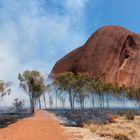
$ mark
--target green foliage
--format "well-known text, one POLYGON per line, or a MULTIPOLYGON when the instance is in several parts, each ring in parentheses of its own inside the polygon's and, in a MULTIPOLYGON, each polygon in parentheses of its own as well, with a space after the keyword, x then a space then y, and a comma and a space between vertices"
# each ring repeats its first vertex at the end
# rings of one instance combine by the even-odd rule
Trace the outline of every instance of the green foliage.
POLYGON ((10 86, 11 84, 12 83, 8 82, 7 83, 1 80, 0 81, 0 98, 4 97, 6 94, 10 95, 11 90, 10 86))
POLYGON ((66 73, 61 73, 58 75, 53 83, 53 85, 58 92, 58 90, 62 92, 68 93, 70 105, 72 110, 73 108, 74 110, 74 102, 76 94, 76 87, 77 89, 76 82, 76 78, 74 73, 70 72, 64 72, 66 73))
POLYGON ((41 73, 35 70, 32 71, 28 70, 27 70, 22 73, 24 74, 20 74, 19 73, 18 78, 20 82, 20 87, 28 94, 30 98, 31 108, 32 112, 34 112, 34 103, 36 98, 40 98, 41 95, 46 91, 46 87, 45 82, 42 75, 40 74, 41 73))
MULTIPOLYGON (((88 86, 89 88, 90 76, 86 73, 79 73, 75 74, 71 72, 66 72, 64 73, 59 74, 53 83, 56 86, 54 87, 58 87, 58 90, 62 90, 60 91, 68 93, 69 97, 70 104, 72 109, 74 108, 74 104, 76 98, 77 100, 81 105, 83 108, 85 98, 90 94, 87 91, 88 86)), ((63 95, 62 97, 64 97, 63 95)))
MULTIPOLYGON (((89 95, 92 99, 92 103, 94 108, 94 98, 95 96, 99 98, 99 103, 101 107, 105 107, 106 105, 107 109, 109 107, 109 103, 112 97, 112 96, 116 97, 125 105, 127 98, 133 99, 133 100, 137 101, 138 105, 140 105, 140 88, 133 87, 133 86, 128 88, 124 85, 120 86, 106 82, 99 80, 91 78, 89 74, 87 73, 77 73, 75 74, 71 72, 65 72, 57 75, 56 79, 54 80, 53 85, 57 91, 60 91, 60 93, 64 93, 68 93, 70 104, 73 109, 74 107, 74 102, 76 101, 82 105, 83 107, 84 105, 85 98, 89 97, 89 95)), ((60 94, 62 95, 64 94, 60 94)))
POLYGON ((128 111, 124 114, 126 115, 126 119, 130 120, 134 120, 135 115, 133 111, 128 111))
POLYGON ((77 101, 81 104, 81 108, 84 109, 84 102, 85 98, 89 96, 89 91, 88 93, 89 86, 91 79, 89 75, 90 74, 84 73, 77 73, 75 77, 76 77, 76 87, 77 95, 76 93, 77 101))
POLYGON ((16 99, 15 99, 13 104, 17 112, 22 110, 24 105, 24 99, 23 101, 18 99, 17 97, 16 99))
POLYGON ((125 116, 126 118, 126 119, 130 120, 134 120, 135 116, 135 113, 131 110, 127 110, 123 111, 119 111, 118 114, 121 116, 125 116))
POLYGON ((74 73, 70 72, 67 72, 59 74, 54 82, 55 86, 58 86, 61 90, 65 91, 70 90, 74 90, 74 89, 76 86, 76 79, 74 73))
POLYGON ((45 92, 46 88, 45 83, 44 85, 44 80, 41 74, 40 73, 40 72, 34 70, 32 71, 27 70, 24 72, 22 73, 24 74, 20 74, 19 73, 18 78, 20 82, 20 86, 29 96, 33 98, 37 98, 40 97, 43 92, 45 92))

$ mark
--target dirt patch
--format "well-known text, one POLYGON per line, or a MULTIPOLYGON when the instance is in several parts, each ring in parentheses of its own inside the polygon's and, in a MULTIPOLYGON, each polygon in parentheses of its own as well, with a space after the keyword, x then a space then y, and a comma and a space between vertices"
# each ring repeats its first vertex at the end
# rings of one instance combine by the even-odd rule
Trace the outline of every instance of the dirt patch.
POLYGON ((47 112, 43 111, 37 111, 34 116, 20 120, 19 119, 16 123, 9 125, 9 126, 2 129, 0 129, 0 140, 69 140, 70 138, 70 136, 67 136, 64 132, 62 128, 61 128, 57 119, 56 117, 51 114, 47 112))

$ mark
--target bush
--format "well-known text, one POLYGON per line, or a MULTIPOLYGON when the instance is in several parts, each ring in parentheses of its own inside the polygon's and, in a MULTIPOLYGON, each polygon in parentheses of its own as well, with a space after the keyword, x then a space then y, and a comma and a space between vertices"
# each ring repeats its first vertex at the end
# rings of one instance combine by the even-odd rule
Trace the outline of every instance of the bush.
POLYGON ((126 119, 130 120, 134 120, 135 115, 134 112, 130 111, 127 111, 125 115, 126 115, 126 119))
POLYGON ((126 119, 130 120, 134 120, 135 114, 132 110, 128 110, 130 111, 120 111, 117 113, 121 116, 125 116, 126 118, 126 119))
POLYGON ((129 137, 123 134, 116 134, 114 137, 115 140, 131 140, 128 138, 129 137))
POLYGON ((124 111, 118 111, 118 115, 122 116, 126 113, 124 111))

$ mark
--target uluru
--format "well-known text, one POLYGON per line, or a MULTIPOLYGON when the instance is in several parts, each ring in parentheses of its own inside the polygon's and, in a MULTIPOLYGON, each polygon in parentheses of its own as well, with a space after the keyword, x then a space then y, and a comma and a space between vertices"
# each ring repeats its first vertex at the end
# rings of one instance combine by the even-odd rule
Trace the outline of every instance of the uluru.
POLYGON ((74 73, 83 72, 89 73, 94 79, 98 79, 107 82, 121 86, 121 85, 130 86, 139 86, 140 82, 140 35, 132 32, 122 27, 116 26, 104 26, 99 29, 93 33, 84 45, 74 50, 56 62, 56 63, 52 70, 50 76, 55 77, 60 73, 67 72, 65 71, 70 71, 74 73))

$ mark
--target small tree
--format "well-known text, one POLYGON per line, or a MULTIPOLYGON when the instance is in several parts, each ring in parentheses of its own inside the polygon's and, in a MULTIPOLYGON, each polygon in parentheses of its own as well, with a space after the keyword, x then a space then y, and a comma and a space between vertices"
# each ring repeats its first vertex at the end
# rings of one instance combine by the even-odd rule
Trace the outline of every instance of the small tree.
POLYGON ((55 107, 57 110, 58 102, 58 92, 60 88, 59 86, 65 86, 63 85, 62 85, 58 82, 61 82, 57 79, 58 80, 53 81, 51 85, 51 88, 55 94, 55 107))
POLYGON ((41 110, 41 98, 40 100, 41 96, 42 94, 44 98, 44 102, 47 102, 45 100, 45 96, 44 96, 47 88, 45 84, 44 85, 44 81, 43 77, 40 77, 35 83, 34 88, 35 94, 35 98, 38 99, 39 103, 39 107, 41 110))
POLYGON ((130 87, 129 89, 128 87, 127 93, 127 97, 128 95, 129 99, 132 99, 136 101, 139 108, 140 108, 140 87, 130 87))
POLYGON ((74 103, 76 95, 77 94, 75 89, 76 87, 76 78, 74 74, 75 73, 69 72, 66 72, 59 74, 56 78, 54 82, 55 84, 58 88, 59 91, 59 89, 63 92, 68 93, 70 105, 71 109, 74 109, 74 103))
POLYGON ((108 107, 109 109, 109 101, 111 94, 113 91, 113 85, 110 83, 104 82, 103 85, 103 89, 104 93, 106 96, 107 109, 108 107))
POLYGON ((84 73, 77 73, 76 76, 76 94, 77 92, 76 97, 77 95, 77 100, 80 104, 81 105, 81 109, 84 109, 84 102, 86 97, 90 95, 89 94, 88 90, 89 84, 91 80, 90 76, 88 75, 90 74, 84 73))
POLYGON ((49 99, 49 105, 51 109, 53 105, 53 96, 51 92, 52 90, 51 84, 48 84, 46 89, 49 99))
POLYGON ((29 97, 30 101, 31 108, 31 112, 34 113, 34 108, 35 100, 36 98, 40 98, 40 96, 44 93, 46 88, 45 85, 44 80, 41 74, 39 74, 41 73, 35 70, 31 71, 29 70, 27 70, 22 73, 24 74, 20 74, 19 73, 18 78, 20 82, 20 86, 25 92, 29 97))
POLYGON ((0 81, 0 98, 4 97, 6 94, 10 95, 11 89, 10 87, 11 83, 9 82, 5 82, 1 80, 0 81))
POLYGON ((17 112, 21 111, 23 108, 24 104, 24 100, 20 100, 17 98, 15 99, 13 104, 17 112))
POLYGON ((92 78, 89 82, 88 86, 88 90, 91 95, 92 108, 93 107, 94 108, 95 103, 94 98, 95 93, 96 94, 95 86, 96 88, 96 81, 93 79, 92 78))
POLYGON ((99 98, 99 103, 102 109, 104 106, 104 94, 103 93, 104 89, 103 82, 99 80, 96 80, 95 83, 95 91, 99 98))

